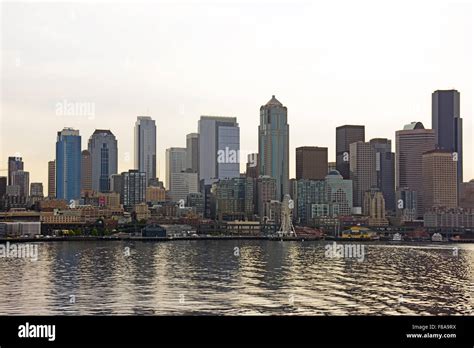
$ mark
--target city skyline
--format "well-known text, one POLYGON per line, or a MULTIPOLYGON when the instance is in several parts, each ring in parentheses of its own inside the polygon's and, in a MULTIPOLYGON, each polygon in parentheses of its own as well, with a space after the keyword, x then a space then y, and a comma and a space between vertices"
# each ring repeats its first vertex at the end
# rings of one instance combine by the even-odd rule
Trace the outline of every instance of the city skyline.
MULTIPOLYGON (((395 132, 412 121, 418 121, 431 129, 431 92, 440 89, 457 89, 461 94, 461 116, 464 121, 464 182, 474 178, 472 132, 472 11, 469 3, 417 2, 412 4, 410 14, 395 3, 386 5, 393 15, 363 20, 341 12, 341 19, 354 27, 352 33, 333 30, 318 34, 329 24, 324 17, 338 8, 331 3, 321 7, 306 3, 281 3, 272 7, 243 5, 235 6, 210 4, 201 9, 191 4, 165 5, 149 8, 133 7, 133 15, 144 23, 151 14, 159 16, 180 13, 174 20, 160 17, 162 24, 138 24, 124 39, 130 46, 126 53, 109 44, 100 45, 91 35, 92 31, 99 39, 110 38, 115 43, 119 36, 96 27, 104 21, 117 28, 121 28, 120 21, 127 22, 129 6, 125 5, 114 9, 115 19, 104 18, 111 8, 69 4, 62 6, 55 5, 23 8, 20 4, 3 4, 10 16, 2 18, 5 26, 2 50, 3 65, 2 70, 3 80, 0 154, 2 158, 1 169, 6 169, 6 157, 20 154, 30 174, 30 182, 47 182, 49 161, 54 157, 54 139, 57 131, 67 126, 79 129, 85 141, 96 129, 110 129, 119 141, 118 173, 133 169, 133 123, 138 115, 151 115, 157 126, 157 176, 165 180, 165 148, 186 146, 186 134, 197 132, 197 121, 201 115, 231 115, 237 118, 241 132, 240 148, 243 154, 258 152, 258 110, 274 93, 288 109, 288 121, 290 125, 289 178, 295 177, 295 148, 302 146, 328 147, 328 161, 335 161, 335 127, 346 124, 365 124, 366 139, 387 138, 395 144, 395 132), (171 39, 149 45, 150 36, 137 40, 147 29, 159 33, 169 29, 171 39), (189 26, 198 18, 216 20, 221 29, 218 34, 206 26, 189 26), (252 22, 252 31, 237 26, 233 17, 235 11, 246 14, 243 20, 252 22), (70 19, 82 29, 88 15, 97 20, 84 33, 66 24, 70 19), (281 47, 281 55, 270 61, 258 57, 281 47), (218 46, 211 40, 201 40, 197 34, 189 41, 187 35, 195 30, 203 37, 216 36, 218 46), (287 20, 292 29, 265 25, 279 20, 287 20), (203 42, 202 54, 191 60, 186 53, 196 49, 203 42), (85 108, 69 115, 67 106, 85 103, 85 108), (230 55, 224 50, 254 52, 248 56, 242 54, 230 55), (456 67, 452 63, 453 56, 444 52, 462 52, 456 56, 456 67), (46 83, 47 74, 54 74, 54 84, 46 83), (359 53, 348 59, 341 58, 352 50, 359 53), (38 54, 39 44, 48 49, 43 56, 38 54), (71 56, 72 51, 86 49, 78 57, 71 56), (405 20, 402 28, 396 18, 403 14, 405 20), (220 40, 228 35, 235 39, 230 43, 220 40), (426 19, 422 28, 417 24, 420 16, 426 19), (378 25, 379 33, 371 32, 374 25, 378 25), (19 141, 17 134, 22 134, 27 141, 19 141), (316 19, 312 21, 301 20, 301 16, 316 19)), ((364 9, 380 10, 380 5, 365 1, 356 6, 347 1, 348 12, 364 17, 364 9)), ((245 172, 245 159, 241 158, 240 172, 245 172)))
MULTIPOLYGON (((289 157, 290 157, 290 178, 296 178, 297 174, 296 164, 297 166, 296 157, 297 149, 299 148, 310 147, 315 146, 321 148, 325 147, 309 144, 311 145, 299 146, 301 147, 290 148, 289 157), (291 165, 293 163, 293 168, 291 165)), ((130 162, 134 163, 135 159, 135 148, 133 148, 133 153, 131 154, 127 152, 125 155, 125 159, 121 162, 119 157, 118 164, 118 168, 121 168, 115 173, 111 173, 111 175, 119 173, 126 172, 131 169, 139 169, 132 165, 128 167, 122 162, 128 163, 130 162)), ((168 182, 167 175, 166 158, 166 154, 169 149, 165 149, 165 160, 161 168, 157 163, 156 170, 157 174, 162 173, 164 174, 157 176, 160 180, 168 182)), ((31 170, 27 171, 31 173, 36 177, 41 177, 45 176, 44 181, 38 180, 30 180, 30 182, 40 182, 46 185, 49 181, 48 177, 49 163, 51 161, 47 161, 45 167, 46 174, 44 176, 43 174, 39 175, 31 170)), ((245 173, 247 161, 247 152, 242 151, 239 158, 240 162, 240 173, 245 173)), ((110 129, 102 129, 96 128, 88 138, 86 135, 86 139, 92 139, 95 134, 107 132, 112 133, 112 137, 114 132, 110 129)), ((23 153, 17 153, 8 155, 5 168, 8 168, 8 162, 10 158, 19 158, 24 164, 23 153)), ((136 116, 136 123, 141 118, 145 118, 152 121, 154 123, 155 121, 153 116, 136 116)), ((336 162, 335 152, 336 147, 332 146, 333 151, 328 152, 334 152, 334 158, 330 158, 328 155, 328 162, 336 162)), ((186 151, 186 142, 188 134, 184 134, 184 140, 185 146, 181 147, 176 147, 176 146, 169 148, 179 148, 186 151)), ((336 127, 334 137, 334 144, 336 141, 337 129, 340 128, 347 127, 347 125, 341 125, 336 127)), ((82 149, 81 151, 88 151, 88 143, 86 140, 85 145, 83 144, 81 145, 82 149)), ((406 125, 404 125, 399 129, 395 130, 393 140, 396 140, 396 135, 398 131, 402 131, 406 125)), ((121 145, 120 140, 115 138, 115 142, 119 144, 114 146, 118 147, 121 145)), ((221 116, 201 116, 199 117, 215 118, 219 118, 221 116)), ((2 170, 7 173, 6 175, 0 172, 0 176, 6 176, 8 177, 8 170, 2 170)), ((470 168, 470 161, 466 161, 466 166, 470 168)), ((158 140, 159 136, 156 134, 156 142, 158 148, 158 140)), ((464 181, 467 182, 472 179, 474 179, 474 174, 472 177, 464 181)), ((418 123, 423 123, 419 121, 413 121, 415 122, 410 122, 411 124, 418 123)), ((67 126, 63 129, 76 129, 73 127, 67 127, 67 126)), ((373 140, 384 139, 379 137, 374 137, 373 140)), ((429 130, 432 130, 432 128, 428 126, 424 127, 429 130)), ((80 129, 77 129, 82 137, 83 136, 80 129)), ((367 126, 361 123, 360 127, 361 126, 365 128, 367 126)), ((392 138, 387 138, 388 141, 392 141, 392 138)), ((437 90, 432 92, 435 93, 441 90, 437 90)), ((237 123, 239 118, 235 117, 237 123)), ((331 149, 331 146, 327 146, 328 149, 331 149)), ((199 133, 191 133, 194 134, 200 134, 199 133)), ((54 151, 52 155, 54 158, 54 151)), ((216 151, 216 158, 218 157, 216 151)), ((197 123, 200 121, 197 119, 197 123)), ((353 127, 350 124, 349 127, 353 127)), ((359 128, 359 125, 355 126, 359 128)), ((290 134, 290 140, 291 138, 291 132, 290 134)), ((186 159, 183 160, 186 162, 186 159)), ((110 174, 109 179, 110 181, 110 174)), ((168 187, 165 188, 169 189, 168 187)))

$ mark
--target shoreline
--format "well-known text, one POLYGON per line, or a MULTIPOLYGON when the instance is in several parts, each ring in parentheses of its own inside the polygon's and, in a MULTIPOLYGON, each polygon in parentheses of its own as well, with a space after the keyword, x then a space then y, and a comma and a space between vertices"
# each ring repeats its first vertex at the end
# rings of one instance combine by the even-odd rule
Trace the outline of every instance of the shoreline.
POLYGON ((39 242, 73 242, 96 241, 131 241, 154 242, 190 241, 229 240, 264 240, 280 242, 289 241, 312 242, 316 241, 337 242, 350 242, 404 244, 459 244, 474 243, 474 239, 456 240, 433 241, 429 240, 409 240, 395 241, 388 239, 361 239, 337 238, 330 236, 326 238, 316 237, 287 237, 265 236, 213 236, 191 237, 152 237, 130 236, 111 237, 109 236, 71 236, 67 237, 33 238, 0 238, 0 245, 7 242, 14 243, 39 242))

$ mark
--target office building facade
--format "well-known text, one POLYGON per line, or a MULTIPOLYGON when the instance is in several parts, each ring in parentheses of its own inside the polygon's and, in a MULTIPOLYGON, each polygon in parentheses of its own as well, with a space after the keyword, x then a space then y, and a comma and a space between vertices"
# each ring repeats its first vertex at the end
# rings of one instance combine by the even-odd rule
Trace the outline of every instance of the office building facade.
POLYGON ((374 149, 375 153, 376 185, 383 194, 385 202, 385 207, 387 211, 395 212, 395 153, 391 151, 391 140, 383 138, 370 139, 370 143, 374 149))
POLYGON ((60 199, 64 199, 68 201, 80 199, 81 193, 81 136, 79 135, 79 131, 71 128, 64 128, 63 130, 58 132, 56 146, 56 197, 60 199))
POLYGON ((416 212, 417 218, 422 218, 424 210, 423 207, 423 195, 422 188, 423 184, 422 171, 422 154, 435 149, 435 132, 430 129, 425 129, 421 122, 413 122, 405 126, 403 130, 396 131, 396 167, 395 171, 396 177, 396 189, 404 188, 405 190, 416 191, 417 204, 417 208, 416 212))
POLYGON ((88 144, 88 150, 90 153, 91 158, 92 180, 92 190, 96 192, 110 192, 110 175, 117 174, 118 162, 118 149, 117 140, 114 134, 109 130, 104 130, 100 129, 94 131, 94 132, 89 139, 88 144))
POLYGON ((202 116, 198 122, 199 140, 199 180, 204 180, 205 185, 210 184, 215 180, 239 177, 240 173, 240 129, 236 117, 206 116, 202 116))
POLYGON ((156 168, 157 164, 156 151, 156 144, 157 140, 156 135, 156 126, 155 121, 148 116, 138 116, 135 124, 134 133, 134 168, 140 172, 144 172, 146 176, 146 182, 148 186, 148 180, 156 178, 156 168))
POLYGON ((365 142, 365 127, 361 125, 344 125, 336 128, 336 168, 343 177, 345 179, 350 179, 350 144, 356 142, 365 142))
POLYGON ((456 90, 438 90, 432 93, 432 128, 435 133, 435 142, 438 148, 456 153, 453 157, 456 161, 457 167, 457 180, 459 186, 463 181, 463 130, 462 119, 460 115, 460 93, 456 90))
POLYGON ((377 182, 376 171, 376 156, 374 148, 370 143, 362 142, 361 141, 350 144, 350 178, 353 183, 353 203, 354 207, 362 207, 365 192, 376 186, 377 182))
POLYGON ((121 202, 125 207, 129 209, 133 207, 138 204, 145 202, 146 194, 146 173, 135 170, 130 170, 127 172, 122 172, 122 183, 121 202))
POLYGON ((260 124, 258 130, 258 142, 259 150, 258 154, 259 166, 259 174, 275 178, 276 182, 276 199, 282 201, 285 194, 289 194, 289 134, 288 113, 287 108, 273 96, 270 101, 260 108, 260 124))
POLYGON ((457 208, 458 198, 457 171, 458 165, 452 158, 452 152, 447 150, 437 149, 422 154, 422 171, 423 205, 425 212, 433 208, 443 207, 444 208, 457 208))
POLYGON ((191 133, 186 135, 186 169, 190 169, 193 173, 199 173, 199 133, 191 133))
POLYGON ((324 147, 305 146, 296 148, 296 179, 298 180, 302 179, 317 180, 324 180, 328 172, 328 149, 324 147))

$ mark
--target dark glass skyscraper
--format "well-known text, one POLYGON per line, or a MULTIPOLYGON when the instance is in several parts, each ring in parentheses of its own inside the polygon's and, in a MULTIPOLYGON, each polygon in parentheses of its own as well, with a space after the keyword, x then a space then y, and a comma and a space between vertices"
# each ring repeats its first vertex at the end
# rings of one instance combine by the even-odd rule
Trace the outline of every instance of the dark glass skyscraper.
POLYGON ((336 128, 336 168, 343 177, 345 179, 350 179, 350 144, 358 141, 365 142, 365 127, 361 125, 344 125, 336 128))
POLYGON ((88 142, 88 148, 91 157, 92 171, 92 189, 97 192, 108 192, 110 189, 110 175, 117 174, 118 158, 118 154, 117 141, 115 135, 109 130, 95 130, 88 142))
POLYGON ((22 159, 23 158, 14 156, 12 157, 8 157, 8 185, 13 185, 12 180, 12 175, 15 171, 24 169, 24 164, 22 159))
POLYGON ((460 93, 456 90, 438 90, 432 93, 432 127, 435 132, 435 139, 437 147, 441 149, 457 153, 457 156, 452 158, 457 161, 457 176, 459 186, 463 180, 463 166, 462 159, 463 155, 462 146, 462 119, 460 116, 460 93))
POLYGON ((63 130, 57 133, 56 152, 56 196, 58 199, 73 200, 80 198, 81 184, 81 137, 78 130, 75 130, 71 128, 64 128, 63 130))
POLYGON ((370 145, 374 148, 376 157, 375 159, 376 173, 376 186, 379 188, 383 195, 385 200, 385 206, 386 210, 395 211, 395 153, 391 151, 391 142, 389 139, 381 138, 370 139, 370 145))

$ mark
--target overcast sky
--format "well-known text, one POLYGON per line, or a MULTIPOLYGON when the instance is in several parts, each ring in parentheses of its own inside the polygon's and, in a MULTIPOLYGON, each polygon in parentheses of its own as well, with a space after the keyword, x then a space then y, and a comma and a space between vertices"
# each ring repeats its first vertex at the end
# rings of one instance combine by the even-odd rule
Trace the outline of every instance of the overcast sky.
POLYGON ((335 127, 345 124, 365 124, 367 140, 376 137, 389 137, 395 150, 395 131, 412 121, 422 121, 427 129, 431 127, 431 93, 437 89, 458 89, 461 93, 461 114, 464 120, 464 181, 474 178, 473 121, 473 8, 469 1, 244 1, 170 1, 158 3, 114 2, 90 3, 1 3, 1 77, 0 170, 7 168, 7 156, 17 154, 23 157, 31 181, 47 182, 47 161, 55 158, 56 132, 67 125, 81 130, 83 149, 94 129, 109 129, 117 136, 119 149, 119 172, 133 167, 133 127, 137 115, 152 115, 157 124, 158 175, 165 180, 165 148, 185 146, 185 134, 196 131, 199 115, 237 116, 240 127, 242 153, 257 152, 259 107, 274 95, 287 107, 290 127, 290 175, 294 176, 295 146, 328 146, 330 162, 335 160, 335 127), (90 107, 70 116, 57 106, 78 105, 90 107))

